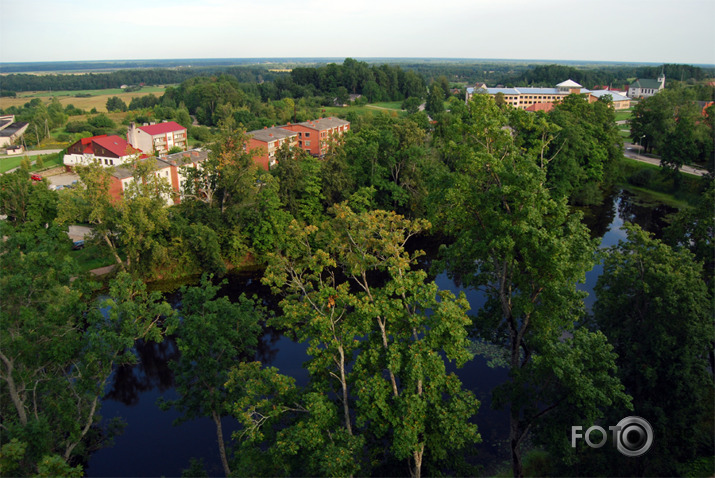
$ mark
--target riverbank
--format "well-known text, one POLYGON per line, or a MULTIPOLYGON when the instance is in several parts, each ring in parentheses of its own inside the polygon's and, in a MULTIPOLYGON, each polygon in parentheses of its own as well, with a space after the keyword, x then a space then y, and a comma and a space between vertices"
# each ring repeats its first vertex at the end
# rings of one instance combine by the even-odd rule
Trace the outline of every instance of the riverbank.
POLYGON ((680 172, 678 181, 659 166, 624 157, 620 163, 618 186, 628 190, 649 196, 658 201, 680 209, 692 206, 698 202, 708 176, 697 176, 680 172))

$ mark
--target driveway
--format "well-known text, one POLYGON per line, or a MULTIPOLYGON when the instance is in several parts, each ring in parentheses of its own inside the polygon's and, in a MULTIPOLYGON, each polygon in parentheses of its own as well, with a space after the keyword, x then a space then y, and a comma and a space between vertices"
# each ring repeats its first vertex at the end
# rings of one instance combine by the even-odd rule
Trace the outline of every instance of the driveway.
POLYGON ((62 173, 57 175, 47 176, 46 178, 52 186, 64 186, 71 185, 75 181, 79 181, 79 176, 74 173, 62 173))

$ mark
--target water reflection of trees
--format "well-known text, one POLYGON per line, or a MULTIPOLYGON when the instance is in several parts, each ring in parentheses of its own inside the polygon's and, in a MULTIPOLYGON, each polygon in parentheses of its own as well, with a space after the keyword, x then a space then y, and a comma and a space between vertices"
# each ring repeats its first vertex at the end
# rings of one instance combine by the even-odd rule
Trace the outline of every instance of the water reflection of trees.
POLYGON ((625 190, 619 194, 620 201, 618 205, 618 211, 620 216, 623 220, 639 225, 642 229, 651 233, 658 239, 662 239, 662 232, 665 227, 669 225, 668 216, 673 213, 677 212, 677 209, 661 203, 648 201, 625 190))
POLYGON ((612 190, 605 193, 603 202, 600 204, 576 208, 583 213, 583 222, 589 229, 591 238, 601 238, 606 234, 615 218, 616 212, 616 206, 615 201, 621 191, 616 190, 612 190))
POLYGON ((137 359, 137 363, 133 365, 125 365, 115 368, 112 387, 104 398, 118 401, 128 406, 132 406, 138 403, 140 394, 155 388, 163 392, 174 386, 174 377, 169 365, 169 360, 178 360, 179 352, 173 337, 169 337, 160 343, 137 341, 134 349, 137 359))

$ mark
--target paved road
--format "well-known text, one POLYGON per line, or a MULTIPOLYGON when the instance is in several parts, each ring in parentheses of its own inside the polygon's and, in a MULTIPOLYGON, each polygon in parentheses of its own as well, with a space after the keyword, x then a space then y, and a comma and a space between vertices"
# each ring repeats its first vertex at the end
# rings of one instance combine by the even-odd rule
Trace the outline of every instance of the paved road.
MULTIPOLYGON (((635 145, 631 143, 624 143, 624 155, 628 158, 658 166, 660 166, 660 159, 645 156, 638 154, 641 149, 640 145, 635 145)), ((708 171, 703 169, 693 167, 691 166, 685 165, 680 168, 682 172, 697 176, 703 176, 709 173, 708 171)))
POLYGON ((17 155, 20 156, 32 156, 43 155, 54 154, 58 153, 62 151, 61 149, 51 149, 47 150, 42 150, 26 151, 21 155, 17 155))

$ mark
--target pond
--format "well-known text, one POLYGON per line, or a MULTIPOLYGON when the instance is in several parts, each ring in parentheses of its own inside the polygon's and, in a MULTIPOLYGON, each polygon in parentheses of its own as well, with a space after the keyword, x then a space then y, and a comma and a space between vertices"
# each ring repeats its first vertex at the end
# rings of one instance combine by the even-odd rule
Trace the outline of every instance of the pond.
MULTIPOLYGON (((177 358, 178 352, 176 345, 171 339, 161 344, 137 344, 138 365, 116 369, 110 389, 104 398, 101 413, 104 421, 120 416, 127 424, 123 433, 115 439, 114 446, 102 449, 92 454, 85 468, 86 475, 92 477, 115 476, 179 476, 189 465, 190 457, 202 458, 207 472, 213 476, 223 476, 216 440, 216 428, 210 419, 197 419, 172 426, 179 415, 175 410, 164 412, 155 405, 158 397, 177 398, 168 361, 177 358)), ((508 416, 506 412, 491 410, 490 391, 507 378, 506 369, 490 368, 482 357, 477 357, 462 368, 455 370, 466 387, 473 391, 481 403, 476 419, 483 441, 475 450, 476 461, 490 471, 510 459, 504 445, 508 435, 508 416)), ((601 237, 601 247, 610 247, 626 237, 620 228, 625 221, 635 222, 658 237, 666 223, 666 216, 676 210, 664 205, 650 202, 624 191, 614 191, 601 206, 584 210, 585 220, 594 237, 601 237)), ((256 359, 295 378, 300 386, 308 383, 308 372, 302 367, 308 345, 294 342, 272 330, 266 330, 262 337, 256 359)), ((232 275, 229 283, 222 292, 234 297, 243 291, 269 297, 270 291, 258 283, 255 274, 232 275)), ((460 288, 442 272, 435 279, 439 287, 457 293, 464 290, 473 311, 480 309, 484 299, 478 290, 460 288)), ((586 282, 579 287, 590 293, 585 304, 590 309, 594 301, 592 291, 603 268, 597 264, 586 276, 586 282)), ((225 439, 238 427, 234 420, 226 418, 223 423, 225 439)), ((169 298, 178 303, 179 297, 175 294, 169 298)))

